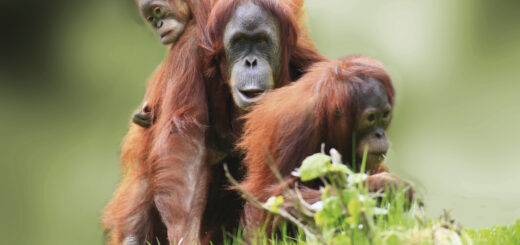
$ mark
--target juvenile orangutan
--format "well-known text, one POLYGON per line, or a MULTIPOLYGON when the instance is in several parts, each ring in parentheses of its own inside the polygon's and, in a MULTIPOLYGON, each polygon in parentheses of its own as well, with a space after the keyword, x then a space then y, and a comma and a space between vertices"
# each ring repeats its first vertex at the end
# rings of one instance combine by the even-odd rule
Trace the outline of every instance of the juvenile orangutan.
POLYGON ((148 84, 145 97, 147 102, 142 111, 150 116, 143 121, 150 121, 151 127, 147 128, 132 124, 123 142, 121 158, 122 165, 120 182, 112 199, 105 208, 102 217, 102 223, 107 236, 107 244, 123 244, 127 245, 156 243, 165 244, 185 242, 186 244, 199 243, 199 227, 205 201, 205 192, 189 192, 190 195, 184 195, 186 187, 176 188, 183 184, 183 179, 171 175, 191 176, 185 172, 193 172, 202 177, 192 183, 203 190, 206 186, 207 174, 205 161, 205 131, 203 125, 207 125, 207 109, 205 99, 205 90, 201 70, 202 53, 199 48, 199 34, 205 25, 211 4, 210 0, 199 0, 181 1, 177 0, 159 1, 143 1, 137 3, 143 15, 151 21, 165 42, 170 43, 165 59, 155 72, 148 84), (174 158, 189 152, 197 152, 184 158, 191 165, 184 169, 172 164, 174 158), (176 189, 183 194, 182 199, 168 196, 175 195, 176 189), (157 123, 151 125, 151 118, 157 119, 157 123), (192 95, 198 95, 201 100, 194 100, 192 95), (177 125, 171 124, 171 118, 175 118, 177 125), (186 24, 177 25, 175 21, 186 24), (171 143, 177 146, 170 148, 171 143), (178 153, 175 157, 171 152, 178 153))
MULTIPOLYGON (((328 150, 335 147, 352 169, 360 169, 360 166, 352 166, 353 162, 360 165, 365 147, 368 147, 366 165, 370 175, 367 181, 370 191, 382 190, 387 184, 395 186, 403 181, 389 173, 383 162, 384 157, 390 146, 386 133, 391 121, 394 101, 394 90, 390 78, 379 61, 361 56, 352 56, 342 60, 317 63, 307 73, 295 83, 278 89, 266 95, 245 117, 245 131, 238 146, 245 151, 244 163, 247 168, 246 178, 240 186, 260 201, 265 202, 270 196, 282 195, 282 187, 298 180, 290 174, 306 157, 319 151, 323 142, 328 150), (272 160, 281 174, 286 179, 286 183, 280 183, 266 162, 272 160)), ((266 212, 247 203, 243 212, 242 221, 248 232, 264 225, 267 218, 266 212)), ((317 184, 301 183, 300 189, 303 196, 310 204, 321 199, 321 193, 317 184)))

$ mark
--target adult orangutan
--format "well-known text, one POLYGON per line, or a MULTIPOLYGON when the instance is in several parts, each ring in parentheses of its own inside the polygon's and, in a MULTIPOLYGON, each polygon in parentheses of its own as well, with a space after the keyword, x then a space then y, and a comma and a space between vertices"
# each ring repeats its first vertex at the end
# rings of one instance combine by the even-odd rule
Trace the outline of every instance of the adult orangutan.
MULTIPOLYGON (((300 30, 296 18, 300 13, 301 1, 253 0, 234 0, 232 1, 219 1, 213 8, 208 21, 206 47, 208 51, 206 76, 209 105, 210 130, 207 144, 213 154, 220 156, 222 162, 227 163, 233 175, 239 177, 243 174, 241 166, 242 154, 235 151, 236 141, 242 132, 242 122, 239 118, 243 115, 247 108, 273 89, 283 86, 300 77, 310 65, 325 59, 316 49, 304 31, 300 30)), ((221 239, 217 236, 222 234, 220 226, 225 225, 228 229, 237 227, 243 204, 243 200, 233 191, 229 189, 228 181, 225 177, 222 164, 214 164, 212 168, 209 195, 203 223, 203 235, 208 235, 215 241, 221 239)))
MULTIPOLYGON (((264 203, 270 196, 282 195, 282 187, 297 180, 290 173, 298 167, 305 157, 320 151, 320 147, 323 142, 328 149, 335 148, 342 156, 345 161, 350 161, 351 168, 360 169, 360 166, 352 166, 352 162, 360 164, 365 146, 369 148, 366 162, 370 175, 367 181, 370 190, 380 190, 387 184, 396 185, 402 180, 390 174, 382 161, 390 145, 386 132, 391 120, 394 101, 394 91, 390 78, 379 61, 359 56, 352 56, 343 60, 324 62, 315 65, 296 83, 276 90, 265 96, 246 117, 244 132, 239 147, 245 151, 244 165, 248 168, 245 179, 240 186, 264 203), (267 164, 270 158, 287 182, 281 184, 267 164)), ((246 230, 252 231, 264 224, 267 217, 265 212, 254 207, 250 204, 245 204, 243 219, 246 230)), ((303 197, 311 203, 320 200, 321 196, 317 183, 302 183, 301 190, 303 197)))

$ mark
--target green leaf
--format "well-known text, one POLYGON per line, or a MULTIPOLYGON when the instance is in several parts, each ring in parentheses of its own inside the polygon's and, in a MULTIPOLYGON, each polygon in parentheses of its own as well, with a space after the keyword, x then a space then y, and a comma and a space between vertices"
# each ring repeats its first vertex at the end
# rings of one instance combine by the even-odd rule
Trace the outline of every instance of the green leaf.
POLYGON ((350 174, 354 173, 345 165, 340 163, 331 163, 333 164, 329 167, 329 171, 334 172, 339 172, 345 174, 350 174))
POLYGON ((327 198, 323 201, 323 205, 322 209, 318 212, 314 214, 314 219, 317 224, 322 226, 331 225, 335 224, 338 220, 343 215, 343 211, 339 198, 338 198, 334 196, 327 198))
POLYGON ((331 157, 321 153, 317 153, 308 157, 303 161, 301 166, 299 169, 300 177, 302 181, 309 181, 320 177, 326 174, 330 167, 331 163, 331 157))
POLYGON ((346 220, 347 222, 348 223, 352 225, 357 225, 359 222, 359 217, 361 213, 361 203, 359 200, 355 199, 351 199, 348 203, 348 209, 349 213, 351 216, 346 220))
POLYGON ((348 210, 350 215, 355 216, 359 215, 361 212, 361 202, 359 200, 355 199, 351 199, 348 204, 348 210))
POLYGON ((326 211, 322 210, 320 211, 315 213, 314 216, 315 223, 321 226, 325 226, 331 224, 335 221, 335 218, 330 216, 326 211))
POLYGON ((328 198, 323 201, 323 209, 330 213, 330 215, 334 217, 335 218, 341 217, 343 212, 341 211, 343 210, 339 198, 335 196, 333 196, 328 198))
POLYGON ((359 195, 359 191, 356 191, 358 190, 353 188, 351 189, 344 189, 342 192, 342 197, 344 202, 347 203, 351 200, 353 199, 357 199, 359 195))
POLYGON ((331 244, 334 245, 350 245, 351 243, 351 239, 348 235, 344 234, 340 234, 336 236, 331 240, 331 244))
POLYGON ((356 217, 352 216, 349 217, 345 220, 347 224, 348 223, 349 224, 351 228, 353 228, 357 225, 357 221, 356 217))

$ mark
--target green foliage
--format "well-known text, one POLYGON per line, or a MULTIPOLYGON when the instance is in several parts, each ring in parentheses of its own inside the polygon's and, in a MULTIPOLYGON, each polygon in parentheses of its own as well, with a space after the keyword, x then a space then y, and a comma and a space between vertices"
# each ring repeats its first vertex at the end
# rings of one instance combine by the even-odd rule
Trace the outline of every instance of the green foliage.
POLYGON ((265 208, 271 212, 277 214, 279 213, 279 207, 284 203, 284 199, 282 196, 278 196, 276 197, 270 197, 265 204, 265 208))
MULTIPOLYGON (((301 196, 296 186, 284 190, 283 196, 271 197, 266 203, 262 204, 246 193, 246 199, 256 205, 272 213, 271 215, 279 216, 289 224, 298 228, 296 235, 292 237, 288 235, 286 226, 282 225, 279 232, 267 237, 262 230, 255 235, 255 244, 410 244, 474 244, 474 240, 479 244, 486 239, 495 239, 511 233, 515 235, 502 239, 506 244, 515 244, 507 242, 518 241, 519 232, 515 233, 520 227, 518 222, 516 229, 510 228, 494 229, 491 235, 480 232, 465 230, 446 211, 440 219, 429 219, 425 217, 423 210, 416 200, 409 201, 406 195, 407 189, 403 187, 376 193, 370 192, 364 182, 368 176, 364 173, 355 173, 344 164, 340 163, 342 157, 333 149, 330 156, 323 153, 317 153, 304 160, 300 168, 292 174, 300 177, 302 181, 321 180, 323 184, 321 200, 315 203, 307 203, 301 196)), ((236 238, 242 241, 244 238, 236 238)))
POLYGON ((517 220, 515 224, 510 226, 495 226, 488 228, 478 230, 464 229, 474 241, 474 244, 479 245, 493 245, 516 244, 520 244, 520 220, 517 220))
POLYGON ((299 172, 301 180, 305 182, 305 181, 309 181, 317 178, 322 176, 326 174, 331 165, 331 157, 320 153, 318 153, 313 155, 306 158, 303 162, 299 172))

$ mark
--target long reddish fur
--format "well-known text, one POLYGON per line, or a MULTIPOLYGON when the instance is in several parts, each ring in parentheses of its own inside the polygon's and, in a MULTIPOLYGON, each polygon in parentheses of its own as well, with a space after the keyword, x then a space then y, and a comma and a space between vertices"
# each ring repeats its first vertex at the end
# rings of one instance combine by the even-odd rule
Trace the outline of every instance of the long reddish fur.
MULTIPOLYGON (((344 60, 323 62, 315 65, 298 81, 288 86, 275 90, 264 97, 259 104, 253 107, 252 111, 245 116, 246 121, 244 129, 244 133, 238 146, 246 152, 244 163, 247 169, 246 178, 241 184, 241 188, 249 192, 260 201, 265 202, 269 197, 282 194, 282 187, 296 180, 289 174, 308 156, 319 151, 322 143, 329 147, 335 147, 343 155, 343 159, 352 159, 352 137, 354 132, 356 119, 359 115, 360 111, 358 100, 360 96, 356 87, 362 86, 365 77, 373 77, 385 86, 389 102, 393 105, 394 97, 394 91, 389 77, 378 61, 364 57, 352 56, 344 60), (347 130, 341 133, 333 131, 338 120, 334 117, 336 110, 342 111, 348 120, 346 124, 347 130), (287 182, 280 184, 267 163, 271 159, 287 182), (343 145, 334 145, 334 142, 347 142, 343 145)), ((243 221, 248 231, 263 226, 267 214, 247 203, 243 215, 243 221)), ((312 202, 319 200, 321 196, 319 190, 301 186, 304 198, 312 202)), ((382 162, 371 170, 371 174, 389 171, 382 162)))
MULTIPOLYGON (((249 0, 231 0, 229 1, 220 1, 215 4, 208 19, 208 23, 202 45, 207 54, 205 61, 206 88, 208 92, 210 129, 207 144, 211 151, 225 156, 224 162, 228 164, 232 173, 240 179, 243 172, 240 164, 241 154, 235 151, 236 141, 242 132, 242 121, 238 119, 244 113, 234 104, 228 83, 229 78, 226 73, 226 67, 225 52, 222 41, 222 37, 227 23, 233 14, 237 6, 249 0)), ((283 86, 297 79, 310 65, 326 59, 315 48, 307 33, 301 29, 297 19, 303 20, 303 0, 295 0, 280 1, 274 0, 251 0, 256 4, 262 7, 278 19, 280 26, 282 57, 279 79, 275 83, 275 87, 283 86)), ((209 239, 218 240, 221 233, 221 226, 237 228, 243 206, 243 200, 233 191, 229 189, 229 185, 220 164, 212 166, 211 181, 205 216, 203 222, 204 226, 203 231, 206 243, 209 239)))
MULTIPOLYGON (((226 78, 221 74, 203 77, 201 46, 211 53, 210 57, 222 56, 223 52, 220 39, 211 39, 209 33, 217 34, 225 30, 220 21, 230 17, 226 4, 215 5, 207 30, 206 25, 207 16, 217 0, 201 0, 190 4, 196 11, 194 17, 177 43, 169 49, 167 57, 150 81, 147 90, 146 97, 157 121, 151 128, 145 129, 132 124, 123 144, 121 160, 122 164, 122 179, 111 202, 105 208, 102 220, 104 228, 109 234, 108 244, 121 244, 126 235, 135 235, 148 241, 153 241, 159 236, 161 244, 167 244, 166 236, 171 241, 198 242, 202 234, 206 243, 211 237, 211 231, 199 231, 205 207, 213 207, 211 202, 206 206, 207 189, 210 182, 218 184, 223 176, 212 176, 210 166, 207 162, 207 139, 208 127, 216 128, 214 120, 210 120, 211 109, 207 105, 226 104, 217 98, 230 96, 229 89, 211 90, 216 83, 221 87, 226 78)), ((307 35, 302 31, 301 39, 297 37, 299 30, 291 11, 300 11, 302 0, 289 0, 287 4, 266 0, 255 0, 258 4, 276 13, 282 25, 292 35, 281 44, 286 50, 283 64, 291 64, 292 73, 301 74, 311 64, 324 59, 316 50, 307 35)), ((218 58, 215 63, 206 67, 204 74, 210 74, 226 62, 218 58)), ((290 80, 288 66, 282 68, 285 75, 279 86, 290 80)), ((214 115, 220 115, 227 112, 228 108, 217 106, 214 115)), ((237 202, 237 200, 219 200, 219 207, 227 208, 226 202, 237 202)), ((208 219, 222 210, 211 208, 208 219)), ((239 116, 234 114, 222 120, 234 120, 239 116)), ((235 140, 218 143, 233 145, 235 140)), ((237 1, 226 1, 234 6, 241 1, 237 1)), ((234 131, 227 127, 222 130, 234 131)), ((219 231, 219 227, 215 227, 214 230, 219 231)))
MULTIPOLYGON (((104 229, 108 232, 108 244, 121 244, 126 235, 134 235, 148 241, 154 241, 158 237, 162 245, 169 242, 164 239, 167 231, 170 239, 181 240, 174 235, 183 235, 182 231, 173 228, 184 226, 184 224, 172 224, 174 211, 176 218, 186 220, 190 212, 201 213, 201 210, 191 210, 184 208, 192 203, 179 208, 174 202, 180 203, 178 197, 167 196, 163 193, 176 190, 182 195, 188 180, 181 178, 184 176, 205 175, 204 152, 203 148, 205 140, 205 125, 207 125, 207 109, 200 65, 201 58, 194 57, 193 54, 199 54, 199 37, 205 28, 207 16, 212 3, 208 0, 190 1, 190 9, 195 10, 194 17, 187 25, 186 29, 175 45, 171 46, 165 59, 151 79, 147 87, 146 97, 154 117, 159 119, 149 130, 133 124, 123 142, 121 159, 122 165, 122 174, 121 181, 112 199, 105 209, 102 219, 104 229), (159 200, 162 208, 157 207, 157 199, 174 199, 170 202, 159 200), (194 164, 185 171, 191 171, 189 174, 178 168, 194 164), (199 163, 185 162, 194 158, 199 159, 199 163), (187 157, 180 154, 189 154, 190 150, 197 153, 187 157)), ((198 229, 198 221, 184 227, 198 229)), ((189 201, 204 202, 205 198, 194 197, 189 201)), ((198 234, 193 235, 185 240, 198 241, 198 234)), ((201 191, 193 193, 204 193, 205 184, 201 183, 201 191)), ((193 204, 195 208, 204 204, 193 204)), ((208 178, 203 176, 202 181, 208 178)))

